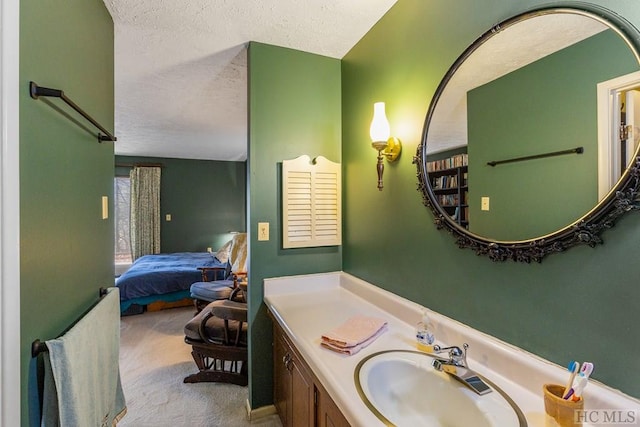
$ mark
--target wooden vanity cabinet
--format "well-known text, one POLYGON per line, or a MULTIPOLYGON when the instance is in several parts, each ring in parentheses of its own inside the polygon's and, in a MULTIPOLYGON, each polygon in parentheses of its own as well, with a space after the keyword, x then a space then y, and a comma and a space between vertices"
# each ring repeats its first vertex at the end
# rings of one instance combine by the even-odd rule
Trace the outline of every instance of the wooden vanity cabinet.
POLYGON ((274 386, 274 402, 282 423, 284 427, 349 427, 349 424, 336 405, 289 340, 283 330, 274 319, 273 326, 274 386))

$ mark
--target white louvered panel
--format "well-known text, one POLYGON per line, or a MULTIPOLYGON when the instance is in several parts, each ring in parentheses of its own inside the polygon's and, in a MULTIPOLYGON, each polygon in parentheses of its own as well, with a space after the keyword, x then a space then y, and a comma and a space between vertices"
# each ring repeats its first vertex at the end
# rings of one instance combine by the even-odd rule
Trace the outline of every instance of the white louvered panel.
POLYGON ((318 241, 331 241, 336 240, 339 236, 337 224, 338 220, 337 198, 339 181, 337 172, 318 172, 315 176, 315 181, 316 185, 314 189, 315 207, 314 213, 316 222, 315 227, 315 236, 318 241))
POLYGON ((301 172, 287 170, 286 177, 288 184, 286 188, 286 194, 289 208, 286 215, 288 226, 284 228, 288 240, 295 242, 305 241, 311 238, 312 234, 312 229, 311 172, 301 172))
POLYGON ((340 164, 332 162, 320 156, 311 162, 309 157, 305 155, 292 160, 283 161, 282 173, 283 181, 283 247, 288 248, 341 245, 341 173, 340 164))

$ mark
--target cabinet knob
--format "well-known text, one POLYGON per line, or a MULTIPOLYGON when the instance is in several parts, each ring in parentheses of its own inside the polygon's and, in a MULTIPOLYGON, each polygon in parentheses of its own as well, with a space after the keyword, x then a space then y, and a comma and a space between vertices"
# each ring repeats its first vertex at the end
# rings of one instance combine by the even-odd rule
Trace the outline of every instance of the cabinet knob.
POLYGON ((290 371, 291 370, 290 367, 292 357, 288 352, 283 358, 283 363, 286 369, 290 371))

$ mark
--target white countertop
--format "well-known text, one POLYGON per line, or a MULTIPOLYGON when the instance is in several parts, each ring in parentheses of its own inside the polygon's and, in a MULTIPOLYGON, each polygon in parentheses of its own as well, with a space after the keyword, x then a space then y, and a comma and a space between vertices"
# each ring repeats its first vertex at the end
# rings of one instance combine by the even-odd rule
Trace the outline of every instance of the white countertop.
MULTIPOLYGON (((264 299, 269 309, 295 345, 309 366, 353 427, 384 425, 367 407, 358 396, 353 376, 356 366, 364 357, 383 350, 398 349, 415 350, 415 326, 421 317, 421 306, 343 272, 328 273, 274 278, 264 280, 264 299), (341 355, 320 346, 321 335, 338 326, 356 314, 384 318, 388 323, 387 330, 369 346, 352 356, 341 355)), ((564 384, 568 378, 568 370, 439 314, 429 310, 429 317, 434 327, 437 343, 462 346, 463 342, 469 343, 468 364, 470 368, 494 382, 513 399, 525 415, 530 427, 547 427, 541 388, 546 383, 564 384)), ((594 409, 635 411, 636 425, 640 427, 640 401, 590 379, 584 394, 586 411, 594 409)), ((593 412, 591 420, 596 421, 605 416, 600 412, 593 412)), ((601 425, 584 423, 584 427, 601 425)))

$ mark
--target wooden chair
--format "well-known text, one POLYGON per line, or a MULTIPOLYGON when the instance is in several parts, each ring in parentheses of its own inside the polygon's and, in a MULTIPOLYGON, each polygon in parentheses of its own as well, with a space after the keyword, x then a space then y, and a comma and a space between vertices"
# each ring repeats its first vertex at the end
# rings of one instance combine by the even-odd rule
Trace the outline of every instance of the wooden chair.
POLYGON ((238 283, 246 278, 247 273, 243 271, 235 272, 230 271, 228 267, 199 267, 202 273, 202 281, 193 283, 190 288, 190 294, 194 301, 194 305, 198 313, 212 301, 228 299, 232 292, 238 288, 238 283), (216 276, 220 274, 220 272, 224 272, 225 278, 221 280, 208 281, 212 270, 216 276))
POLYGON ((202 274, 202 281, 193 283, 190 288, 191 297, 194 299, 194 304, 198 312, 213 301, 224 299, 228 299, 230 294, 238 287, 238 282, 247 277, 246 266, 247 249, 246 232, 234 235, 228 257, 227 264, 225 267, 200 267, 202 274), (211 272, 221 280, 210 280, 211 272))
POLYGON ((247 318, 247 306, 246 302, 233 301, 239 298, 237 294, 241 292, 239 288, 230 295, 231 299, 214 301, 210 303, 188 322, 184 329, 186 343, 192 346, 192 356, 200 372, 184 377, 184 383, 209 382, 219 382, 230 383, 244 386, 248 385, 247 318))

